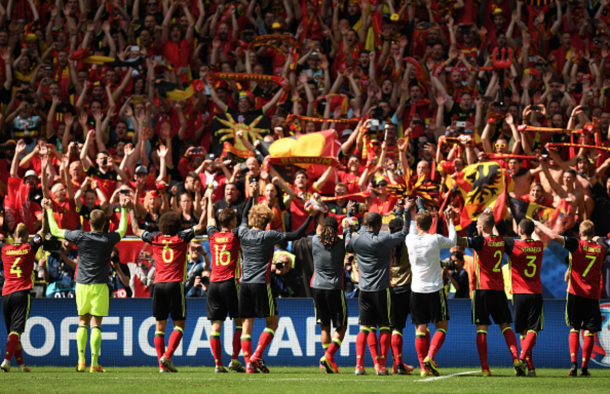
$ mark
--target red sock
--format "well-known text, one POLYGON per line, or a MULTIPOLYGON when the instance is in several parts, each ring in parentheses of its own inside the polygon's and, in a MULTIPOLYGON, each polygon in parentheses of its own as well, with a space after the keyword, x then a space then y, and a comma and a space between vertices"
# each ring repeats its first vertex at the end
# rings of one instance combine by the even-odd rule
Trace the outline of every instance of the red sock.
POLYGON ((571 361, 573 363, 577 362, 577 358, 579 346, 579 330, 574 330, 574 329, 570 331, 569 338, 569 347, 570 351, 571 361))
POLYGON ((161 365, 160 361, 163 356, 165 352, 165 343, 164 332, 158 331, 156 333, 155 331, 154 343, 158 358, 159 363, 160 367, 161 365))
POLYGON ((370 353, 374 364, 378 364, 379 362, 379 354, 377 336, 376 329, 371 329, 368 334, 367 339, 367 341, 370 353))
POLYGON ((438 329, 435 333, 434 337, 433 337, 431 345, 428 351, 428 357, 432 358, 434 360, 435 356, 442 346, 445 340, 446 335, 446 331, 443 329, 438 329))
POLYGON ((395 330, 393 333, 391 340, 391 346, 394 360, 394 364, 402 364, 403 362, 402 354, 403 346, 403 337, 401 333, 395 330))
POLYGON ((265 330, 261 334, 259 338, 258 346, 257 347, 252 358, 257 359, 261 359, 263 354, 265 350, 271 342, 275 334, 274 330, 269 328, 265 328, 265 330))
POLYGON ((484 370, 489 368, 487 360, 487 332, 482 330, 477 330, 477 338, 476 340, 477 348, 481 365, 484 370))
POLYGON ((512 356, 513 361, 518 360, 519 356, 517 344, 516 337, 511 327, 510 326, 505 328, 502 332, 504 336, 506 344, 512 356))
POLYGON ((252 351, 252 346, 251 339, 250 335, 243 335, 241 338, 241 347, 246 364, 250 363, 250 359, 252 351))
POLYGON ((8 337, 6 348, 5 360, 9 361, 10 362, 18 347, 20 342, 19 335, 18 333, 12 332, 11 332, 8 337))
POLYGON ((589 333, 584 336, 583 345, 583 349, 582 368, 588 368, 588 366, 592 351, 594 343, 594 335, 593 333, 589 333))
POLYGON ((216 332, 212 332, 210 336, 210 343, 215 362, 215 366, 222 366, 222 351, 220 337, 220 333, 216 332))
POLYGON ((233 360, 237 360, 240 352, 241 350, 241 342, 242 328, 241 326, 237 326, 235 330, 232 343, 233 347, 233 350, 231 359, 233 360))
POLYGON ((424 364, 424 360, 426 356, 428 351, 428 347, 426 343, 425 333, 417 332, 416 331, 415 346, 416 350, 420 364, 420 365, 423 370, 425 368, 424 364))
POLYGON ((333 359, 335 354, 339 349, 341 345, 341 340, 337 338, 334 338, 331 343, 327 349, 325 353, 325 356, 330 358, 333 359))
POLYGON ((174 327, 174 329, 171 335, 170 336, 167 349, 164 356, 171 359, 181 340, 183 336, 183 331, 182 329, 178 327, 174 327))
POLYGON ((426 328, 425 336, 426 344, 426 354, 427 354, 430 347, 431 339, 430 332, 428 328, 426 328))
POLYGON ((356 344, 357 362, 357 366, 364 367, 364 355, 366 347, 367 340, 368 334, 371 331, 367 328, 361 328, 357 337, 356 344))
POLYGON ((380 365, 384 367, 386 366, 388 357, 391 339, 391 331, 389 327, 381 327, 380 330, 379 342, 380 348, 380 365))
MULTIPOLYGON (((522 348, 520 358, 525 360, 527 361, 535 344, 537 335, 538 334, 534 331, 528 331, 527 335, 523 341, 522 342, 522 348)), ((533 369, 529 367, 529 361, 528 364, 528 369, 533 369)))
POLYGON ((19 342, 19 344, 16 350, 14 355, 18 365, 24 365, 23 356, 23 354, 21 342, 19 342))

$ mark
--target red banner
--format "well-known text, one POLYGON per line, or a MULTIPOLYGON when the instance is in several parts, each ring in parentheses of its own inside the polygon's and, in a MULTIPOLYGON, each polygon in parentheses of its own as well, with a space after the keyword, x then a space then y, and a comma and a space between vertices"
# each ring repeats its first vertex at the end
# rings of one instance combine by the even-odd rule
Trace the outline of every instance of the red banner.
POLYGON ((225 80, 248 81, 252 81, 256 82, 265 81, 270 81, 274 82, 278 84, 285 90, 289 89, 290 87, 289 81, 285 78, 277 76, 266 75, 260 74, 236 73, 210 72, 209 74, 211 79, 218 80, 225 80))
POLYGON ((296 120, 300 120, 308 122, 321 123, 326 123, 324 122, 339 124, 349 124, 356 123, 363 119, 363 117, 355 118, 344 119, 324 118, 318 118, 314 117, 302 116, 291 114, 286 118, 286 124, 291 123, 296 120))

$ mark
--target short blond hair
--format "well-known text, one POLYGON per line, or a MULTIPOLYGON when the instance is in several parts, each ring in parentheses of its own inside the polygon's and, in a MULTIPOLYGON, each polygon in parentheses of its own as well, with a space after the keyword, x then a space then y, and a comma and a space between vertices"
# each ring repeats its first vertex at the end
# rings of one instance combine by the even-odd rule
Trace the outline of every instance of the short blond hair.
POLYGON ((421 211, 416 214, 416 222, 418 226, 422 231, 427 232, 429 231, 432 225, 432 217, 429 211, 421 211))
POLYGON ((594 237, 595 235, 595 228, 593 222, 589 220, 584 220, 579 226, 579 231, 583 236, 590 237, 594 237))
POLYGON ((250 226, 260 229, 264 229, 273 219, 273 211, 265 204, 257 204, 252 207, 248 215, 248 222, 250 226))

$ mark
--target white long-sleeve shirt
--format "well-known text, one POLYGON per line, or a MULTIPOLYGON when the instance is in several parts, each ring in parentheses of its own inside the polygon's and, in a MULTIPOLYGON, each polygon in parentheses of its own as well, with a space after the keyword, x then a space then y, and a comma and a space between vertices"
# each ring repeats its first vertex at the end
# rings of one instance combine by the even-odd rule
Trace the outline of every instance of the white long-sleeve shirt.
POLYGON ((449 238, 443 236, 438 234, 429 234, 419 235, 417 232, 415 221, 411 221, 410 232, 405 241, 409 255, 409 259, 411 264, 412 277, 411 290, 416 293, 431 293, 436 292, 444 287, 442 275, 442 270, 440 266, 440 250, 444 248, 450 248, 456 245, 457 240, 457 236, 454 225, 450 223, 449 232, 449 238))

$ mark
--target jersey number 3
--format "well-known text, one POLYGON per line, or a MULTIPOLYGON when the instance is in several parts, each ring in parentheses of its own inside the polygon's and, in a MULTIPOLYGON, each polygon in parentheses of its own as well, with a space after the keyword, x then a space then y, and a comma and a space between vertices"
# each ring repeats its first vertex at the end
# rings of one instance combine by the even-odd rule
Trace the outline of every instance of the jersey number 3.
POLYGON ((525 269, 524 272, 525 276, 530 277, 530 278, 534 276, 536 272, 537 268, 536 264, 535 264, 537 256, 526 256, 526 257, 529 262, 526 267, 532 267, 532 271, 530 272, 528 272, 528 268, 525 269))

